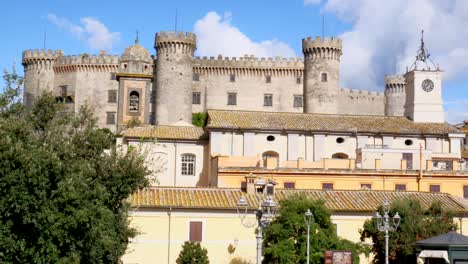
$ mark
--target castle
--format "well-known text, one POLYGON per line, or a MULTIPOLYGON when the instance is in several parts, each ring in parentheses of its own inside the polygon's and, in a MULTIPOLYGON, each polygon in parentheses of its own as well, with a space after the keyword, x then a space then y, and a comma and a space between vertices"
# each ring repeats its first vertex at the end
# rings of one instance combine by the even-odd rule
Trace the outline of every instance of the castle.
MULTIPOLYGON (((407 95, 405 78, 401 75, 385 77, 385 93, 370 91, 340 88, 339 82, 342 41, 337 38, 306 38, 301 41, 304 58, 257 58, 252 55, 238 58, 218 57, 193 57, 196 46, 196 37, 193 33, 171 32, 161 32, 156 34, 154 47, 157 55, 153 55, 138 43, 138 39, 119 56, 112 56, 102 52, 98 55, 90 55, 86 54, 67 56, 60 50, 28 50, 23 52, 23 63, 25 71, 25 105, 30 105, 34 97, 45 90, 52 91, 55 95, 66 103, 68 109, 76 110, 86 102, 95 108, 99 126, 120 132, 131 119, 138 119, 140 124, 166 125, 191 123, 192 113, 205 112, 209 109, 267 111, 272 112, 319 113, 332 114, 404 116, 412 117, 409 113, 405 114, 405 104, 407 95)), ((430 94, 436 106, 428 111, 438 111, 436 119, 431 121, 443 122, 442 102, 439 90, 430 94)), ((440 79, 440 71, 432 71, 436 76, 440 79)), ((427 121, 423 118, 415 121, 427 121)))
MULTIPOLYGON (((461 153, 461 143, 465 136, 460 130, 445 123, 442 98, 442 74, 438 67, 428 67, 423 41, 415 64, 403 75, 385 76, 385 93, 339 88, 339 74, 342 40, 335 38, 306 38, 302 40, 304 59, 258 58, 247 56, 236 58, 195 58, 196 36, 191 33, 159 32, 155 37, 156 57, 136 41, 121 56, 93 55, 65 56, 62 51, 27 50, 22 54, 25 71, 25 103, 28 107, 42 91, 50 91, 73 112, 86 103, 95 108, 99 126, 120 132, 116 142, 124 149, 128 147, 144 148, 149 170, 153 171, 151 186, 130 196, 133 209, 131 216, 132 222, 141 232, 129 245, 129 250, 123 259, 123 263, 174 263, 183 241, 198 241, 207 248, 212 263, 229 263, 239 257, 252 261, 255 256, 253 232, 242 226, 236 213, 236 203, 244 195, 252 211, 257 206, 258 187, 263 182, 266 194, 279 200, 300 190, 309 197, 323 199, 334 213, 332 219, 338 235, 351 241, 359 241, 358 231, 366 220, 370 219, 383 200, 396 200, 403 197, 417 198, 426 207, 434 200, 442 201, 444 206, 457 212, 459 226, 467 225, 466 208, 460 201, 461 197, 468 198, 467 167, 461 153), (192 113, 207 112, 207 119, 203 127, 192 126, 192 113), (135 118, 142 126, 124 129, 135 118)), ((361 263, 370 263, 372 259, 361 257, 361 263)), ((256 219, 252 213, 248 218, 256 219)))

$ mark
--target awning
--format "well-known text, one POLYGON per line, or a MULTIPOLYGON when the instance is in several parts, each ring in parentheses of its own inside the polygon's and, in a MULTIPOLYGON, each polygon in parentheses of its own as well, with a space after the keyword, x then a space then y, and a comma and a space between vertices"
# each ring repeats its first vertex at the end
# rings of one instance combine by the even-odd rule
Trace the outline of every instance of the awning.
POLYGON ((424 263, 424 259, 427 258, 441 258, 445 260, 445 262, 450 264, 450 262, 448 256, 448 252, 443 250, 422 250, 418 257, 418 263, 424 263))

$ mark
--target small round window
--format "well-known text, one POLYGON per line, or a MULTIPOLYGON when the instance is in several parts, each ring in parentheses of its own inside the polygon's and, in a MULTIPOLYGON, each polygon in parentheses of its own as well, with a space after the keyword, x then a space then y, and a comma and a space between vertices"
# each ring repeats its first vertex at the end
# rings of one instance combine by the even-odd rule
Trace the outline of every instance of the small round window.
POLYGON ((340 144, 344 143, 345 139, 342 137, 338 137, 336 140, 337 143, 340 144))
POLYGON ((267 135, 267 141, 271 141, 270 142, 275 140, 275 137, 273 135, 269 135, 268 137, 267 135))
POLYGON ((406 146, 410 146, 413 145, 413 141, 409 139, 407 139, 406 141, 405 139, 405 144, 406 146))

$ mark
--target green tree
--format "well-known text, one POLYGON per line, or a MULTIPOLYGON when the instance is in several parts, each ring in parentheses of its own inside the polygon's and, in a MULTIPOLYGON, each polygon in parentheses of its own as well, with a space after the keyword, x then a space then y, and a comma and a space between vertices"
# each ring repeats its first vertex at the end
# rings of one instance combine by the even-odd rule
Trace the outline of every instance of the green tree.
POLYGON ((192 124, 199 127, 203 127, 205 123, 207 117, 207 113, 201 112, 197 112, 199 113, 194 113, 192 117, 192 124))
POLYGON ((209 264, 208 255, 207 257, 208 252, 207 249, 201 247, 200 243, 198 242, 186 241, 182 247, 182 249, 176 261, 177 264, 209 264))
MULTIPOLYGON (((422 207, 418 200, 414 199, 401 199, 393 202, 390 211, 392 217, 397 210, 401 217, 401 221, 398 229, 393 232, 389 232, 389 263, 416 263, 416 257, 414 245, 415 241, 426 239, 449 231, 457 227, 453 220, 453 213, 449 211, 443 210, 440 202, 435 202, 427 210, 422 207)), ((384 232, 378 232, 374 219, 368 219, 364 225, 363 230, 360 230, 361 238, 361 242, 367 238, 371 238, 373 243, 372 250, 375 256, 373 263, 385 263, 385 239, 384 232)), ((382 213, 382 207, 378 208, 382 213)))
POLYGON ((113 135, 108 131, 96 128, 96 121, 89 108, 83 106, 77 114, 64 112, 61 105, 49 93, 37 98, 31 111, 10 112, 15 103, 7 102, 4 111, 12 114, 0 116, 0 263, 118 263, 125 251, 130 238, 136 236, 136 231, 129 226, 128 214, 129 206, 127 199, 130 194, 145 185, 148 172, 144 165, 144 158, 136 151, 125 152, 117 150, 113 142, 113 135))
POLYGON ((12 113, 17 113, 21 112, 22 108, 21 94, 22 90, 23 82, 23 77, 17 74, 15 65, 13 65, 12 72, 10 73, 6 70, 4 70, 3 78, 4 80, 4 85, 3 89, 0 94, 0 116, 6 116, 12 113))
POLYGON ((359 253, 363 252, 365 247, 340 238, 336 235, 336 231, 330 218, 331 214, 330 210, 326 208, 323 201, 319 200, 313 200, 302 194, 290 196, 286 199, 280 201, 280 208, 277 216, 270 226, 264 229, 264 256, 263 263, 279 263, 284 264, 291 263, 306 263, 306 256, 307 228, 303 216, 307 209, 310 209, 313 214, 314 220, 311 226, 310 243, 310 263, 315 263, 320 264, 324 262, 324 252, 327 250, 349 250, 353 252, 353 263, 359 263, 359 253))

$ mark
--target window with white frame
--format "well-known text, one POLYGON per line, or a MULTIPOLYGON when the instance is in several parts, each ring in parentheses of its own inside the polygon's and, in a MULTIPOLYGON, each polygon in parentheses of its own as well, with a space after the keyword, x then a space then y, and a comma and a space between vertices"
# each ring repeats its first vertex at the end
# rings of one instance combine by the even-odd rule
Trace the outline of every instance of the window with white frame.
POLYGON ((195 176, 195 164, 196 158, 194 154, 183 154, 181 157, 181 175, 188 176, 195 176))

